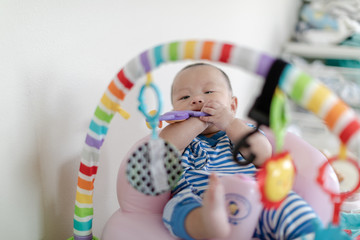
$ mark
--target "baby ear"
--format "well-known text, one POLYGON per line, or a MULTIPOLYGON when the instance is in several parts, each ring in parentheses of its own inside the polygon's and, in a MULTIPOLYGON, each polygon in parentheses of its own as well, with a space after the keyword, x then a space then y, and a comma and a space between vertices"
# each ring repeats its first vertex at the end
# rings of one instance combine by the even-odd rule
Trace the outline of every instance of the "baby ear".
POLYGON ((237 97, 233 96, 232 95, 231 104, 231 110, 235 115, 236 113, 238 104, 238 100, 237 97))

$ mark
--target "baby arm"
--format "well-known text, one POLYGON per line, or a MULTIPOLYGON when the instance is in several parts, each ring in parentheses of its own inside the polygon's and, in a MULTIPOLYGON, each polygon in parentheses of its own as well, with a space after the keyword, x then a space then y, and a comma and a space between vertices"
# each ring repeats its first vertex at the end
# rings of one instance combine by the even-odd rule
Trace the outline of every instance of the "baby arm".
POLYGON ((170 124, 163 129, 159 134, 160 137, 174 145, 182 154, 184 150, 190 143, 193 139, 207 128, 208 125, 209 124, 195 117, 191 117, 184 121, 174 123, 170 124))
MULTIPOLYGON (((248 133, 254 130, 254 129, 241 120, 235 117, 235 113, 225 106, 218 102, 214 101, 210 101, 203 106, 202 111, 211 115, 212 116, 208 116, 200 117, 201 120, 214 124, 218 129, 226 132, 231 141, 235 144, 248 133)), ((248 142, 251 148, 242 150, 242 155, 247 156, 251 152, 256 156, 253 163, 257 166, 261 166, 267 159, 271 157, 272 151, 271 145, 267 138, 260 132, 257 132, 249 137, 248 142)))
MULTIPOLYGON (((254 154, 255 158, 253 163, 257 166, 261 166, 267 159, 271 157, 272 153, 272 148, 270 143, 266 137, 262 133, 258 131, 250 136, 248 139, 249 148, 241 150, 241 153, 245 156, 249 156, 250 152, 254 154)), ((237 144, 236 143, 249 132, 254 131, 254 128, 249 126, 239 119, 235 119, 228 127, 226 131, 227 134, 233 143, 237 144)))

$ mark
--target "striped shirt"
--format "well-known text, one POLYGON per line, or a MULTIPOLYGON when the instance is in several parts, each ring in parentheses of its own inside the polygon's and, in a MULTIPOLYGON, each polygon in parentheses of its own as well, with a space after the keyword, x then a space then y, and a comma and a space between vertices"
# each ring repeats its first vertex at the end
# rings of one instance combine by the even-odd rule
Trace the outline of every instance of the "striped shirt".
MULTIPOLYGON (((256 172, 256 167, 252 164, 245 166, 241 166, 234 161, 233 160, 233 145, 230 140, 224 132, 220 131, 210 138, 200 135, 194 139, 192 141, 183 152, 182 157, 182 164, 184 172, 182 177, 175 189, 173 189, 173 195, 187 188, 191 189, 193 193, 201 196, 206 189, 208 184, 208 178, 213 171, 219 176, 231 174, 241 173, 254 176, 256 172)), ((244 159, 239 152, 238 157, 239 160, 244 159)))
MULTIPOLYGON (((249 164, 245 166, 241 166, 234 161, 232 152, 233 148, 233 144, 225 133, 221 131, 209 138, 200 135, 193 139, 184 151, 182 155, 182 164, 184 171, 182 176, 177 185, 172 191, 172 198, 167 204, 164 210, 163 217, 163 222, 173 235, 186 239, 192 239, 187 234, 184 226, 184 222, 187 214, 194 208, 201 206, 202 196, 208 185, 208 178, 213 171, 219 176, 242 173, 252 177, 254 177, 257 170, 253 164, 249 164)), ((253 239, 293 239, 305 234, 313 232, 315 227, 314 222, 318 221, 316 215, 308 204, 299 196, 292 191, 278 209, 267 210, 263 210, 260 216, 258 225, 254 232, 253 239)), ((237 154, 238 160, 244 159, 240 153, 237 154)))

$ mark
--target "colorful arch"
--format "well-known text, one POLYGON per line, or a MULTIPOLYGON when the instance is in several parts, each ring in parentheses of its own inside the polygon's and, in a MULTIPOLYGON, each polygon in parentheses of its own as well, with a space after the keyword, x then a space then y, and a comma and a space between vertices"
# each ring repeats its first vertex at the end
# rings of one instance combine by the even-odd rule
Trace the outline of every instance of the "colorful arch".
MULTIPOLYGON (((93 201, 94 181, 99 164, 99 158, 100 150, 104 142, 111 120, 117 112, 125 118, 129 115, 121 108, 121 104, 128 93, 136 83, 136 81, 164 63, 188 59, 197 60, 204 60, 232 65, 265 78, 276 59, 266 54, 226 42, 189 40, 171 42, 156 46, 141 53, 126 64, 111 81, 96 108, 87 133, 82 153, 79 171, 74 214, 74 236, 70 239, 92 240, 93 201)), ((312 112, 320 118, 324 120, 330 130, 345 144, 351 149, 357 146, 360 135, 360 123, 354 111, 349 107, 324 85, 315 79, 291 65, 287 64, 281 74, 278 86, 293 100, 299 105, 312 112)))

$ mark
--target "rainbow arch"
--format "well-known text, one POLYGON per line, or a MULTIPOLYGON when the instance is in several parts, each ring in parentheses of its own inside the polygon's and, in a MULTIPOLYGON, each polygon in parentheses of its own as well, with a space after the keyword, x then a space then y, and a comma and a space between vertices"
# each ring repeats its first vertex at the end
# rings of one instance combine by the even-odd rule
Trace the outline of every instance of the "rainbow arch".
MULTIPOLYGON (((232 65, 265 78, 276 59, 266 54, 242 47, 232 43, 207 40, 187 40, 185 41, 176 41, 158 45, 143 52, 131 60, 117 73, 108 86, 96 108, 88 129, 82 153, 78 175, 78 179, 75 203, 73 237, 70 239, 79 240, 88 240, 95 239, 92 234, 94 181, 99 164, 100 150, 105 140, 110 123, 117 112, 126 119, 130 116, 122 109, 121 104, 138 79, 165 63, 188 59, 197 60, 204 60, 232 65)), ((330 131, 351 149, 356 149, 360 139, 360 123, 354 111, 324 85, 315 79, 288 63, 280 75, 278 86, 293 100, 299 105, 323 119, 330 131)))

